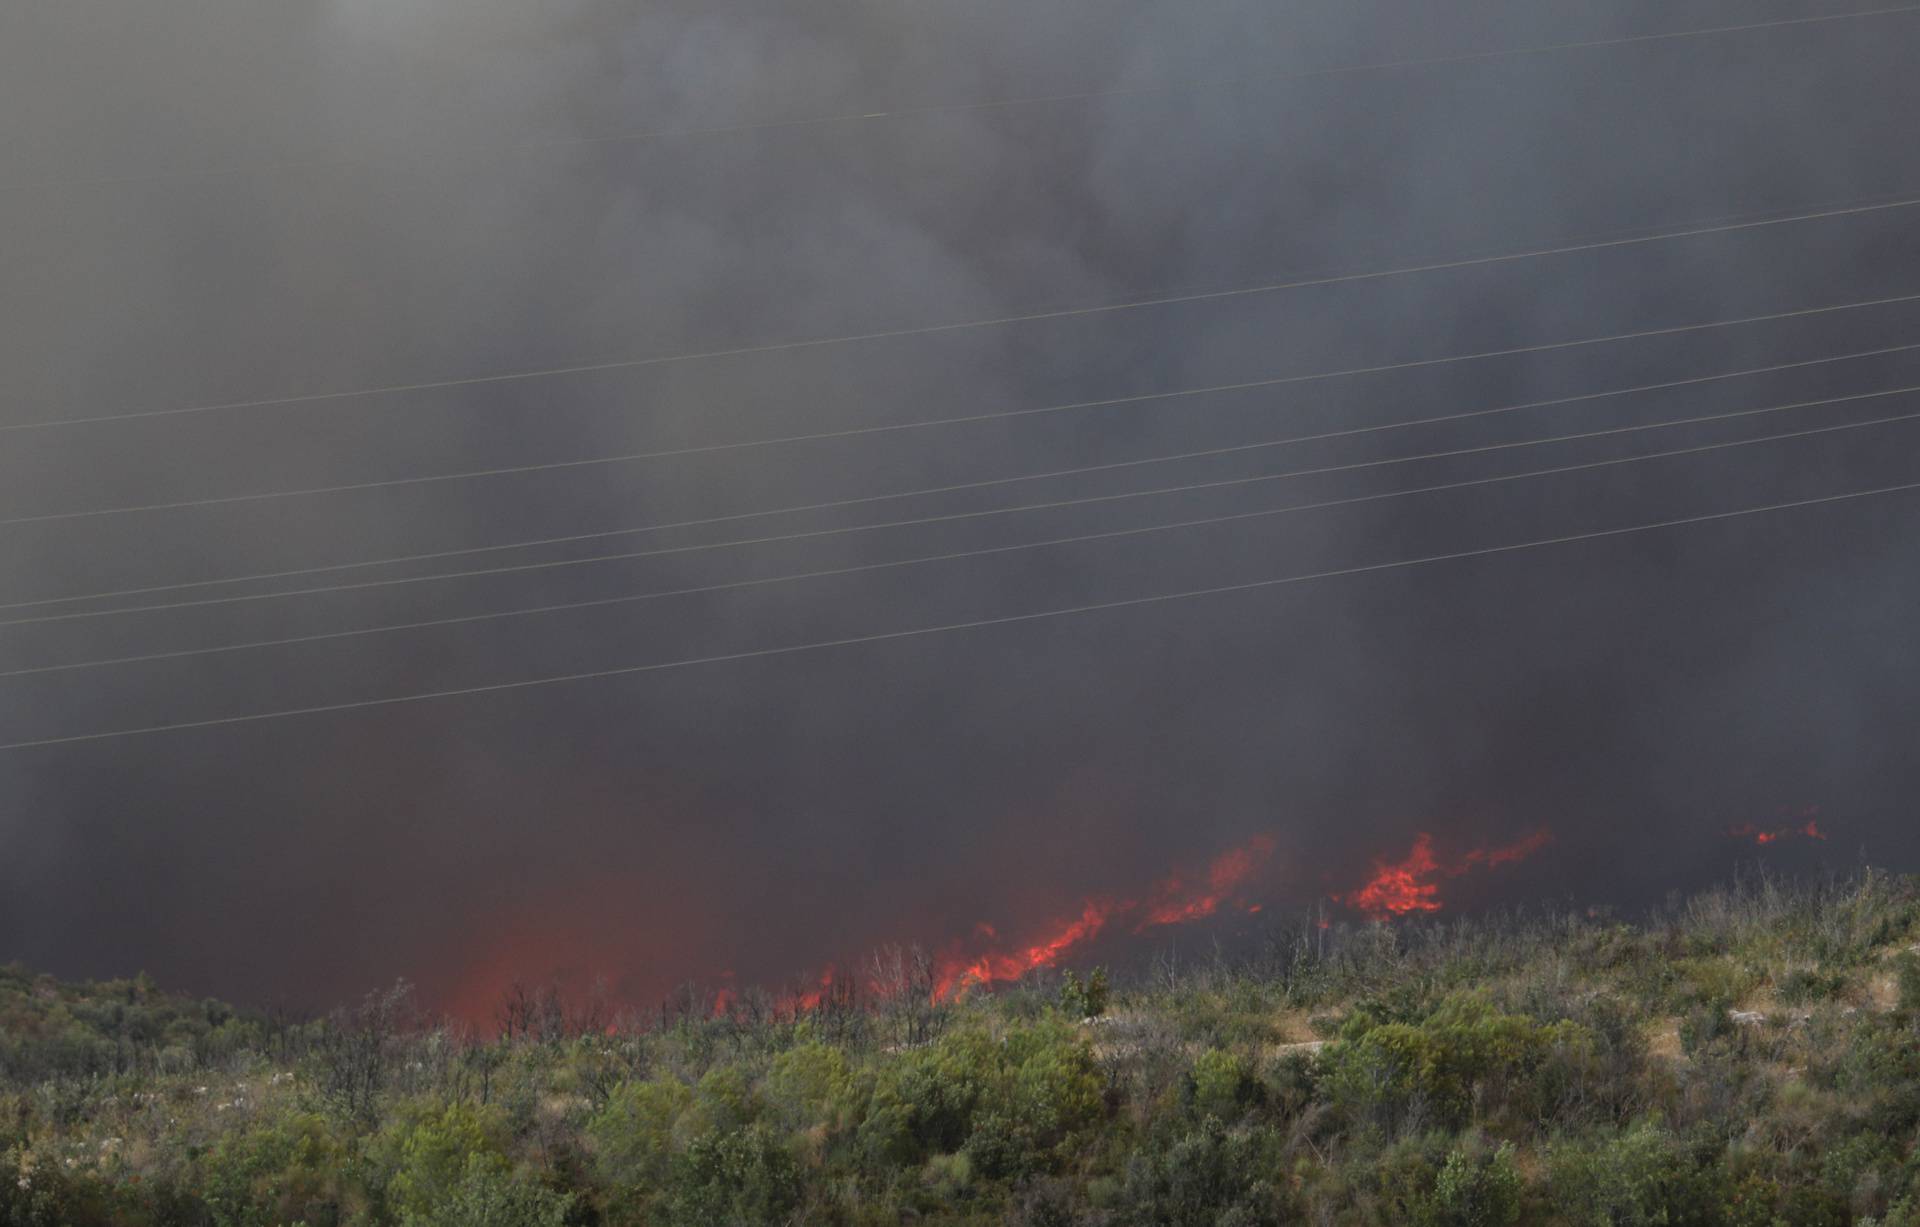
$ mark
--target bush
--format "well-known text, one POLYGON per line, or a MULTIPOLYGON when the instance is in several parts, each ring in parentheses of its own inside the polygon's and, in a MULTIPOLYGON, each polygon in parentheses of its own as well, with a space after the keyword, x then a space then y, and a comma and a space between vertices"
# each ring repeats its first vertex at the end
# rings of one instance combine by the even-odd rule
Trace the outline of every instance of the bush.
POLYGON ((1920 1013, 1920 956, 1910 950, 1901 954, 1896 961, 1895 966, 1897 997, 1897 1008, 1908 1015, 1920 1013))
POLYGON ((1524 1181, 1514 1161, 1514 1149, 1509 1142, 1490 1155, 1459 1148, 1452 1150, 1437 1179, 1433 1200, 1436 1222, 1443 1227, 1506 1227, 1519 1219, 1524 1181))
POLYGON ((1043 1153, 1062 1144, 1072 1135, 1096 1124, 1103 1115, 1103 1081, 1085 1041, 1064 1030, 1041 1028, 1019 1037, 1026 1042, 1009 1042, 1008 1059, 1019 1062, 1012 1072, 1009 1100, 1012 1117, 1031 1140, 1034 1151, 1043 1153))
POLYGON ((1415 1120, 1449 1129, 1463 1126, 1476 1099, 1496 1108, 1519 1093, 1555 1047, 1583 1043, 1584 1030, 1570 1021, 1543 1025, 1525 1017, 1500 1013, 1479 997, 1451 997, 1420 1023, 1395 1022, 1375 1025, 1364 1015, 1350 1021, 1339 1042, 1325 1053, 1327 1094, 1353 1121, 1389 1130, 1415 1120))
POLYGON ((1703 1171, 1677 1137, 1656 1123, 1644 1120, 1626 1131, 1588 1145, 1571 1144, 1555 1147, 1550 1156, 1549 1181, 1553 1205, 1570 1223, 1583 1227, 1659 1227, 1666 1224, 1714 1221, 1720 1203, 1711 1173, 1703 1171))
POLYGON ((694 1103, 691 1090, 674 1081, 650 1081, 629 1084, 612 1093, 605 1107, 591 1118, 587 1126, 599 1175, 610 1184, 656 1190, 666 1185, 679 1121, 694 1103))
POLYGON ((795 1160, 766 1126, 758 1123, 742 1131, 704 1134, 674 1159, 670 1204, 671 1220, 686 1227, 760 1227, 785 1221, 801 1200, 801 1175, 795 1160))
POLYGON ((453 1199, 466 1185, 473 1170, 470 1159, 477 1157, 504 1163, 504 1126, 497 1114, 462 1103, 452 1103, 439 1112, 399 1125, 384 1148, 393 1159, 393 1172, 388 1188, 390 1203, 402 1219, 430 1215, 453 1199))
POLYGON ((1263 1224, 1280 1222, 1286 1206, 1277 1190, 1259 1176, 1273 1167, 1268 1153, 1275 1141, 1267 1131, 1228 1130, 1217 1118, 1206 1118, 1197 1129, 1165 1147, 1150 1144, 1134 1154, 1128 1164, 1122 1199, 1133 1220, 1161 1227, 1218 1227, 1222 1224, 1263 1224))
POLYGON ((1194 1112, 1200 1116, 1214 1116, 1229 1124, 1236 1122, 1254 1102, 1259 1089, 1246 1059, 1237 1054, 1212 1048, 1196 1058, 1192 1074, 1194 1112))
POLYGON ((818 1042, 808 1042, 782 1053, 774 1060, 767 1077, 763 1094, 772 1117, 789 1129, 804 1130, 823 1125, 836 1133, 855 1127, 865 1104, 844 1052, 818 1042))
POLYGON ((206 1159, 200 1187, 215 1227, 269 1227, 309 1216, 318 1207, 338 1203, 336 1180, 342 1158, 322 1119, 308 1115, 221 1139, 206 1159))
POLYGON ((1084 982, 1072 971, 1067 971, 1060 993, 1061 1009, 1069 1016, 1075 1018, 1096 1018, 1105 1015, 1108 1006, 1110 993, 1107 974, 1103 968, 1095 967, 1084 982))
POLYGON ((1844 993, 1848 978, 1841 972, 1827 972, 1806 968, 1797 968, 1781 978, 1776 993, 1782 1002, 1791 1005, 1800 1005, 1832 1000, 1844 993))
POLYGON ((458 1180, 448 1186, 429 1208, 408 1210, 400 1219, 402 1227, 564 1227, 574 1199, 571 1195, 556 1193, 524 1179, 516 1178, 507 1162, 499 1156, 477 1153, 468 1155, 458 1180))

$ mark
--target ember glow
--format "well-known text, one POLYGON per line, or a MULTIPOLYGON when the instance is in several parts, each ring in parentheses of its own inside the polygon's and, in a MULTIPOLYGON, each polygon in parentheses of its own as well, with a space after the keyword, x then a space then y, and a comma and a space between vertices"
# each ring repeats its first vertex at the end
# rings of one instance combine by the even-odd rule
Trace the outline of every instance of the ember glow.
POLYGON ((1825 841, 1827 837, 1814 818, 1806 815, 1806 820, 1798 825, 1763 828, 1751 823, 1742 824, 1728 828, 1727 834, 1731 837, 1750 840, 1761 846, 1792 838, 1802 838, 1825 841))
POLYGON ((1098 897, 1082 901, 1078 913, 1045 926, 1034 938, 1016 943, 1002 942, 992 925, 978 925, 971 943, 957 943, 936 963, 935 996, 944 999, 966 988, 1015 981, 1037 969, 1056 966, 1070 952, 1090 942, 1110 928, 1124 926, 1133 933, 1205 919, 1229 908, 1250 914, 1259 908, 1240 898, 1247 881, 1268 861, 1277 844, 1271 835, 1260 835, 1216 858, 1197 881, 1176 871, 1157 884, 1141 899, 1098 897))
POLYGON ((1509 845, 1475 849, 1444 863, 1435 852, 1431 834, 1419 833, 1407 855, 1397 862, 1376 862, 1374 875, 1364 886, 1339 897, 1339 901, 1375 919, 1441 911, 1440 885, 1443 880, 1460 876, 1476 868, 1490 868, 1517 862, 1534 854, 1552 840, 1550 833, 1543 828, 1509 845))

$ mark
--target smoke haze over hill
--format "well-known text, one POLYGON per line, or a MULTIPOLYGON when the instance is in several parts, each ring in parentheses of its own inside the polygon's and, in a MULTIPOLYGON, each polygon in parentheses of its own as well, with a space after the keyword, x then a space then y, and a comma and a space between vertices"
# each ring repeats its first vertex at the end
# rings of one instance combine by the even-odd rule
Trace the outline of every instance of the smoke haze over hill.
MULTIPOLYGON (((1766 25, 1849 12, 1834 3, 1311 3, 1114 0, 789 4, 333 0, 305 6, 76 0, 0 12, 0 427, 1 493, 0 743, 35 741, 817 643, 1410 559, 1920 481, 1920 420, 1865 424, 1918 411, 1920 298, 1920 225, 1915 12, 1766 25), (509 618, 91 668, 20 671, 854 568, 1413 489, 1844 424, 1858 429, 1225 523, 509 618), (1074 501, 1841 398, 1853 400, 1652 430, 1121 500, 1074 501), (1034 476, 1654 385, 1658 390, 1071 476, 1034 476), (213 598, 565 560, 577 565, 219 604, 213 598), (45 599, 326 567, 300 576, 47 605, 45 599), (697 552, 676 547, 909 520, 928 522, 697 552), (346 564, 588 535, 593 539, 353 569, 346 564), (1153 394, 1388 366, 1363 374, 1156 399, 1153 394), (405 479, 544 465, 543 470, 396 485, 405 479)), ((609 981, 642 1002, 689 978, 781 983, 897 940, 989 958, 978 926, 1028 946, 1096 900, 1139 900, 1259 838, 1272 842, 1199 923, 1248 927, 1357 890, 1429 835, 1440 867, 1551 831, 1526 859, 1445 878, 1446 905, 1645 903, 1758 855, 1781 867, 1918 863, 1920 496, 1908 493, 1295 585, 493 694, 0 752, 0 955, 71 976, 133 973, 245 1000, 323 1005, 403 975, 471 1013, 512 980, 609 981), (1823 839, 1730 836, 1801 828, 1815 805, 1823 839)), ((1187 925, 1142 928, 1129 911, 1101 949, 1138 952, 1187 925)))

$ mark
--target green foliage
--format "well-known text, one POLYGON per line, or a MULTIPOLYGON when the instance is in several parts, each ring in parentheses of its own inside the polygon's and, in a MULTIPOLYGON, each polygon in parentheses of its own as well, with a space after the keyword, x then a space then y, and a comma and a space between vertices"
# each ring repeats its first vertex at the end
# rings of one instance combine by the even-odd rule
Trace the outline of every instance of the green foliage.
POLYGON ((1777 995, 1784 1004, 1797 1005, 1833 1000, 1843 993, 1847 984, 1847 976, 1840 972, 1826 972, 1810 968, 1796 968, 1783 976, 1777 987, 1777 995))
POLYGON ((740 1131, 703 1134, 674 1158, 669 1205, 672 1221, 685 1227, 760 1227, 785 1221, 800 1201, 802 1190, 801 1174, 793 1157, 766 1126, 757 1124, 740 1131))
POLYGON ((1913 950, 1903 951, 1895 961, 1897 1008, 1904 1013, 1911 1015, 1920 1014, 1920 955, 1913 950))
POLYGON ((1284 937, 1243 964, 1223 957, 1125 988, 1099 973, 935 1003, 915 960, 899 959, 901 999, 866 1011, 847 1001, 799 1018, 748 1002, 718 1018, 697 999, 626 1031, 574 1024, 556 997, 538 994, 511 1038, 476 1044, 420 1018, 397 988, 317 1023, 282 1024, 159 992, 143 980, 75 986, 0 967, 0 1227, 673 1227, 773 1223, 1164 1227, 1320 1222, 1372 1227, 1498 1225, 1920 1226, 1920 956, 1899 952, 1920 936, 1915 882, 1869 873, 1853 884, 1795 888, 1766 880, 1705 894, 1641 926, 1575 916, 1499 922, 1427 920, 1284 937), (1728 1011, 1769 982, 1782 1001, 1764 1026, 1737 1025, 1728 1011))
POLYGON ((1083 982, 1072 970, 1066 973, 1060 992, 1061 1010, 1073 1018, 1097 1018, 1105 1015, 1110 1000, 1110 989, 1105 968, 1095 967, 1083 982))
POLYGON ((865 1096, 844 1051, 813 1040, 786 1051, 774 1059, 765 1082, 764 1097, 774 1118, 783 1126, 797 1131, 821 1127, 835 1135, 857 1127, 865 1108, 865 1096))
POLYGON ((1519 1221, 1524 1183, 1516 1164, 1514 1148, 1509 1142, 1489 1155, 1455 1147, 1439 1174, 1433 1196, 1434 1220, 1441 1227, 1504 1227, 1519 1221))
POLYGON ((678 1123, 693 1105, 693 1093, 676 1081, 657 1080, 629 1084, 613 1093, 605 1107, 591 1119, 586 1128, 600 1174, 609 1184, 653 1188, 664 1186, 675 1149, 678 1123))
POLYGON ((1200 1116, 1214 1116, 1230 1124, 1238 1121, 1255 1100, 1260 1088, 1253 1076, 1248 1059, 1242 1054, 1215 1049, 1203 1053, 1196 1059, 1192 1073, 1194 1111, 1200 1116))
POLYGON ((215 1227, 267 1227, 301 1218, 334 1203, 341 1152, 321 1119, 304 1113, 258 1129, 223 1137, 204 1160, 202 1191, 215 1227))
POLYGON ((1281 1193, 1261 1175, 1274 1169, 1270 1156, 1276 1148, 1274 1136, 1263 1130, 1231 1130, 1211 1116, 1169 1146, 1148 1145, 1135 1153, 1128 1164, 1123 1196, 1135 1221, 1160 1227, 1215 1227, 1219 1224, 1251 1225, 1281 1222, 1285 1204, 1281 1193))
POLYGON ((436 1113, 428 1113, 399 1124, 383 1142, 393 1172, 388 1188, 391 1203, 402 1218, 427 1215, 446 1203, 468 1182, 473 1157, 505 1162, 502 1145, 504 1129, 498 1114, 463 1103, 453 1103, 436 1113))
POLYGON ((1500 1012, 1479 996, 1452 996, 1419 1022, 1374 1022, 1371 1016, 1356 1015, 1326 1056, 1328 1097, 1355 1121, 1391 1130, 1412 1116, 1450 1129, 1464 1125, 1475 1100, 1499 1105, 1523 1097, 1529 1081, 1556 1051, 1578 1053, 1591 1049, 1591 1036, 1575 1022, 1542 1024, 1530 1018, 1500 1012))
POLYGON ((457 1180, 445 1188, 431 1207, 410 1209, 401 1215, 400 1227, 563 1227, 574 1199, 570 1194, 556 1193, 515 1175, 505 1160, 495 1155, 469 1153, 457 1180))
POLYGON ((1664 1224, 1714 1222, 1720 1203, 1713 1173, 1697 1163, 1689 1147, 1657 1122, 1643 1120, 1627 1131, 1586 1144, 1568 1143, 1554 1147, 1550 1154, 1549 1186, 1555 1206, 1575 1227, 1659 1227, 1664 1224))

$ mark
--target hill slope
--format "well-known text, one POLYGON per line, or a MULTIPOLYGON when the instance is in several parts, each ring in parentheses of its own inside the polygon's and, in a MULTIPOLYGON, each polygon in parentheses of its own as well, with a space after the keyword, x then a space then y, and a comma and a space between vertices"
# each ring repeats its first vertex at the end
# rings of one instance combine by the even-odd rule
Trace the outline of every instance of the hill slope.
POLYGON ((403 989, 377 995, 322 1022, 291 1024, 162 994, 143 979, 81 986, 0 970, 0 1224, 383 1224, 535 1227, 542 1224, 949 1223, 1243 1225, 1296 1222, 1382 1224, 1920 1223, 1920 884, 1872 873, 1848 884, 1792 888, 1764 881, 1704 894, 1638 925, 1584 916, 1274 933, 1258 957, 1164 973, 1114 993, 1072 977, 939 1005, 911 957, 877 959, 865 991, 802 1008, 751 994, 720 1009, 692 994, 643 1018, 619 1019, 532 994, 503 1005, 501 1038, 480 1043, 413 1013, 403 989))

